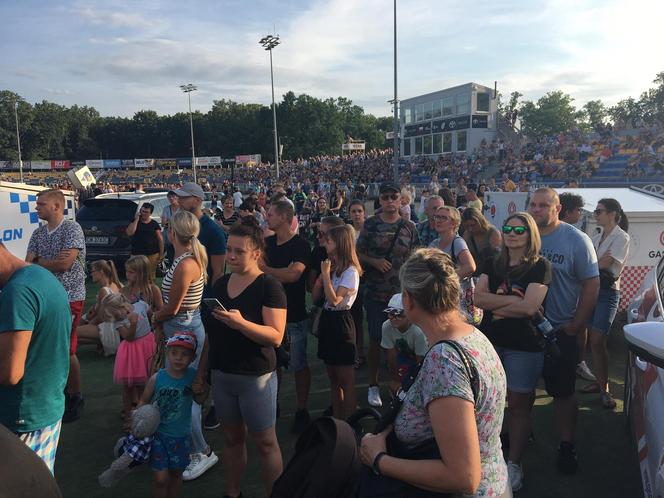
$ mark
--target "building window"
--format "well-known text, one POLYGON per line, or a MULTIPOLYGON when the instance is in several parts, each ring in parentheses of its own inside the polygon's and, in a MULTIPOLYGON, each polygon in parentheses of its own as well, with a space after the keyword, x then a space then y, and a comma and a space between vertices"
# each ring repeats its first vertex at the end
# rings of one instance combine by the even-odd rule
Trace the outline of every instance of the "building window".
POLYGON ((433 154, 441 154, 442 152, 442 134, 434 134, 433 137, 433 154))
POLYGON ((470 110, 470 94, 466 93, 457 95, 456 105, 456 111, 457 115, 469 114, 470 110))
POLYGON ((447 133, 443 134, 443 153, 452 152, 452 134, 450 133, 447 133))
POLYGON ((415 119, 416 123, 424 120, 424 105, 422 104, 418 104, 417 106, 416 104, 416 109, 415 113, 416 113, 415 119))
POLYGON ((413 119, 412 113, 412 109, 409 107, 408 107, 404 109, 405 120, 405 124, 409 124, 412 123, 412 117, 413 119))
POLYGON ((466 151, 467 142, 467 138, 466 131, 458 131, 457 134, 457 149, 455 149, 459 152, 462 151, 466 151))
POLYGON ((403 155, 406 156, 410 156, 411 154, 411 140, 412 139, 408 138, 404 140, 403 147, 403 155))
POLYGON ((490 93, 476 93, 476 110, 479 112, 489 112, 490 108, 490 93))
POLYGON ((440 118, 442 115, 442 100, 438 100, 433 102, 433 118, 440 118))
POLYGON ((423 137, 416 137, 415 140, 415 154, 420 156, 423 152, 423 137))
POLYGON ((433 104, 434 103, 430 102, 423 105, 424 107, 424 120, 428 120, 432 119, 432 114, 433 104))
POLYGON ((454 97, 447 97, 442 100, 442 109, 443 117, 445 117, 450 116, 454 114, 454 97))
POLYGON ((427 135, 423 137, 423 153, 426 154, 431 154, 432 152, 432 137, 431 135, 427 135))

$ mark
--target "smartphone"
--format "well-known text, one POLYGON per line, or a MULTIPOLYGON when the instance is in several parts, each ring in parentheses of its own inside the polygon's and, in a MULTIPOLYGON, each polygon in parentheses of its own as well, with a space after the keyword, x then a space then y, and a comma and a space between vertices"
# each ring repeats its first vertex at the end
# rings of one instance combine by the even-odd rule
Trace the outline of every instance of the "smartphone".
POLYGON ((223 312, 228 310, 215 298, 203 298, 203 303, 208 307, 213 310, 216 308, 220 308, 223 312))

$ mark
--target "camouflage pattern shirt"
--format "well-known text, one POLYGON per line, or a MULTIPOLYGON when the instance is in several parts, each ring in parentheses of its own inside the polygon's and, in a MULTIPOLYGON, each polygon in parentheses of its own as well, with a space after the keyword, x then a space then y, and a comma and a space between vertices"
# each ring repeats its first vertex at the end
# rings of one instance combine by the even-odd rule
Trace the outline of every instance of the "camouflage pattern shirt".
POLYGON ((387 303, 392 296, 400 291, 399 270, 412 251, 420 245, 418 233, 415 224, 411 221, 400 219, 393 223, 384 222, 378 214, 367 219, 357 241, 357 252, 366 256, 374 258, 386 258, 395 235, 398 237, 388 258, 392 264, 392 268, 388 272, 383 273, 372 267, 364 267, 367 293, 367 297, 375 301, 387 303))

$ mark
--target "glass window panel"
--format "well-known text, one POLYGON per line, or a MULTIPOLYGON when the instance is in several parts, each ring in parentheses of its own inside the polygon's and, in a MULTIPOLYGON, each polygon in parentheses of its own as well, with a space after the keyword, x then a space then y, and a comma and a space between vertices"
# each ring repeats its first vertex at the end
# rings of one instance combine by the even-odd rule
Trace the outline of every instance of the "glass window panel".
POLYGON ((415 153, 420 156, 423 152, 422 153, 423 147, 423 137, 416 137, 415 140, 415 153))
POLYGON ((406 124, 410 124, 412 121, 412 109, 408 107, 404 109, 405 121, 406 124))
POLYGON ((458 131, 457 134, 457 151, 466 151, 466 142, 467 140, 466 131, 458 131))
POLYGON ((411 154, 411 140, 412 139, 408 138, 404 140, 404 146, 403 155, 406 156, 410 156, 411 154))
POLYGON ((489 112, 490 108, 490 93, 477 93, 476 96, 477 101, 476 104, 476 108, 478 112, 489 112))
POLYGON ((450 133, 447 133, 443 134, 443 152, 452 152, 452 134, 450 133))
POLYGON ((447 97, 442 100, 442 110, 443 116, 450 116, 454 114, 454 97, 447 97))
POLYGON ((433 146, 432 153, 434 154, 438 154, 442 153, 442 134, 434 134, 433 137, 433 146))
POLYGON ((433 104, 434 103, 431 102, 424 104, 424 120, 428 120, 432 119, 432 114, 433 104))
POLYGON ((433 118, 438 118, 442 116, 442 100, 438 100, 433 102, 433 112, 432 114, 433 118))
POLYGON ((431 154, 432 152, 432 137, 431 135, 427 135, 423 137, 423 153, 426 154, 431 154))

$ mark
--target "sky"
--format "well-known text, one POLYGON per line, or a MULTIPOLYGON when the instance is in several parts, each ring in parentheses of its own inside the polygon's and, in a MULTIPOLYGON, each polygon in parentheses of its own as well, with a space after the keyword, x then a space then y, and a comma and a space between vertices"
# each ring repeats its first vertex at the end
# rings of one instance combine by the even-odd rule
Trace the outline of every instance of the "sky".
MULTIPOLYGON (((193 82, 199 89, 191 95, 193 109, 207 112, 215 100, 228 99, 240 102, 271 104, 269 55, 257 42, 267 34, 279 34, 282 43, 273 50, 276 99, 290 90, 322 98, 344 96, 378 116, 391 115, 389 100, 393 98, 393 2, 389 0, 196 0, 183 1, 129 0, 0 0, 0 89, 12 90, 31 103, 46 100, 64 105, 94 106, 103 116, 131 116, 137 111, 150 109, 166 115, 187 110, 187 98, 178 85, 193 82)), ((398 0, 398 98, 404 99, 473 81, 492 87, 495 80, 503 96, 517 89, 528 99, 537 99, 548 91, 561 90, 572 95, 578 108, 589 100, 600 99, 609 105, 650 88, 657 73, 664 70, 661 31, 664 0, 398 0)))

